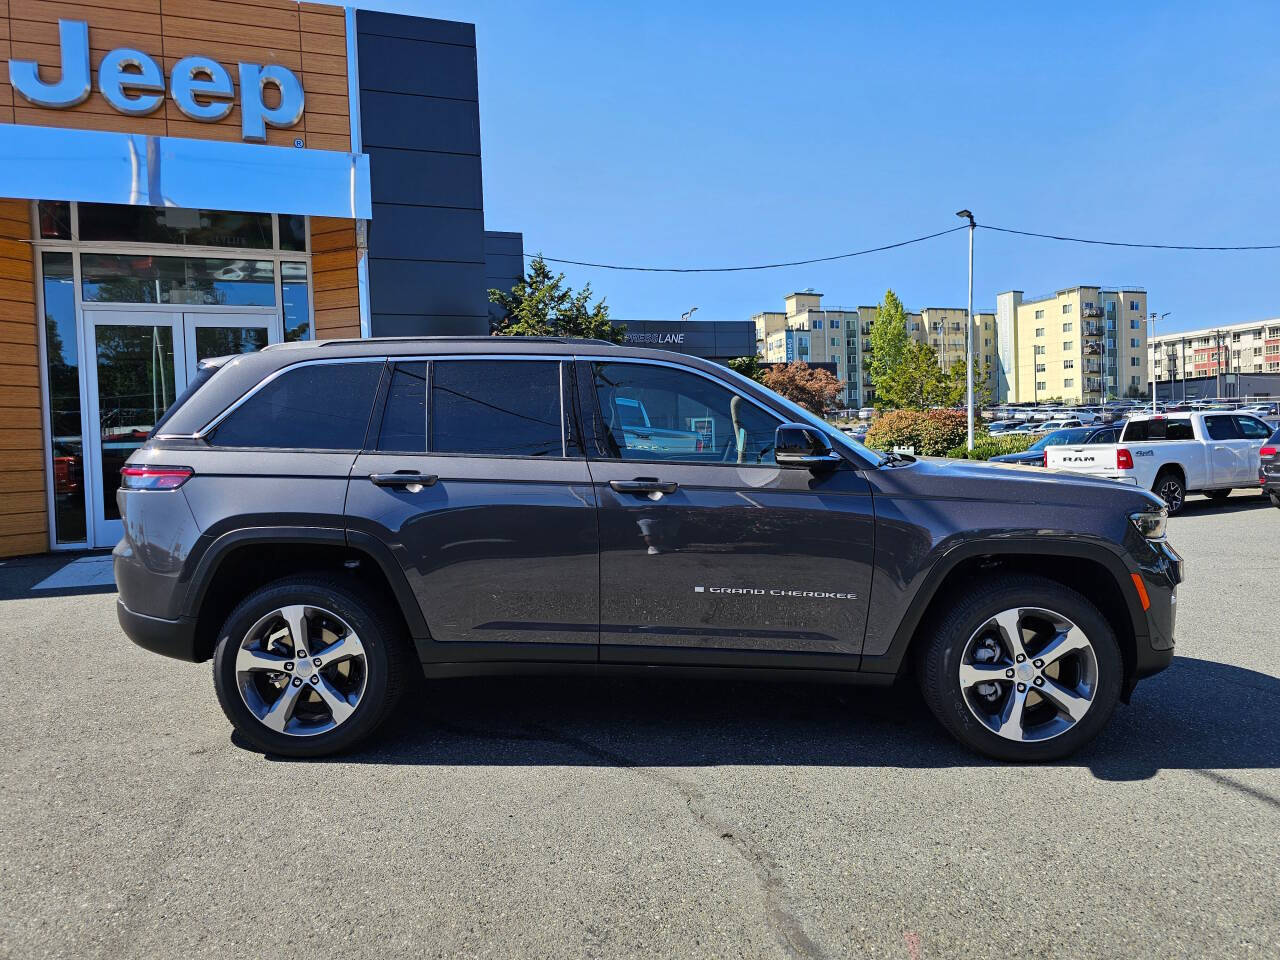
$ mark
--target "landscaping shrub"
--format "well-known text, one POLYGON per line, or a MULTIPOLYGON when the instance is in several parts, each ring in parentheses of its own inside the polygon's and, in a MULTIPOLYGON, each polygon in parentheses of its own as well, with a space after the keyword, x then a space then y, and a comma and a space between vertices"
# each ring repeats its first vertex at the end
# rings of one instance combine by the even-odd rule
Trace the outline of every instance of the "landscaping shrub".
POLYGON ((975 437, 975 446, 973 451, 968 451, 964 442, 958 444, 946 453, 947 457, 964 459, 987 460, 994 456, 1026 451, 1040 437, 1030 434, 1013 434, 1002 436, 984 436, 980 438, 975 437))
MULTIPOLYGON (((964 446, 967 438, 967 421, 964 411, 946 410, 914 411, 895 410, 883 413, 875 419, 866 437, 866 445, 874 449, 888 451, 895 447, 911 447, 920 456, 944 456, 957 445, 964 446)), ((986 435, 983 430, 978 436, 985 439, 986 435)))

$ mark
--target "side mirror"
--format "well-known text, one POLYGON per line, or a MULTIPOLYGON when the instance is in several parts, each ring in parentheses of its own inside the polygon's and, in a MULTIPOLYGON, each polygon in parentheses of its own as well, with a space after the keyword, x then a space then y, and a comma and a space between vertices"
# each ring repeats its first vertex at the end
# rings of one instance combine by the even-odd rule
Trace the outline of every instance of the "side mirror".
POLYGON ((788 423, 778 426, 775 437, 775 458, 778 465, 785 468, 820 469, 833 467, 841 461, 840 455, 833 451, 827 437, 815 427, 798 423, 788 423))

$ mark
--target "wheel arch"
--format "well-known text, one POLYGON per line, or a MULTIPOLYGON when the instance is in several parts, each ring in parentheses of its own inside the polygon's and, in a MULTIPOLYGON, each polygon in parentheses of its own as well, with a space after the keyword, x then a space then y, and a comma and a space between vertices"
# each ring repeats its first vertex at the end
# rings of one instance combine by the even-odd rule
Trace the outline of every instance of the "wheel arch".
POLYGON ((1069 539, 1038 538, 1023 540, 986 540, 969 542, 952 550, 934 564, 915 593, 885 655, 863 658, 863 669, 901 674, 911 669, 917 643, 949 598, 963 592, 968 585, 1006 571, 1041 576, 1079 591, 1094 603, 1113 626, 1120 646, 1125 669, 1123 696, 1126 701, 1136 680, 1139 643, 1149 643, 1149 627, 1139 598, 1131 586, 1132 572, 1120 557, 1101 545, 1069 539))
POLYGON ((351 534, 339 528, 255 527, 227 531, 210 540, 202 551, 192 557, 183 615, 196 623, 195 650, 196 660, 208 660, 217 642, 219 630, 231 610, 250 590, 281 577, 313 571, 334 572, 380 597, 413 641, 430 634, 403 571, 388 547, 367 534, 351 534))

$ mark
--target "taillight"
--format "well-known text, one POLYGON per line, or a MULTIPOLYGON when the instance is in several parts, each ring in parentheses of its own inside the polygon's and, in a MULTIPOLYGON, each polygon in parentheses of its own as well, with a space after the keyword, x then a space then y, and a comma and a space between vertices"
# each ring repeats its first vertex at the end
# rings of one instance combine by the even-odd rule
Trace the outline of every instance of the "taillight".
POLYGON ((1116 454, 1116 469, 1127 470, 1135 468, 1131 452, 1124 448, 1118 448, 1116 454))
POLYGON ((126 489, 137 490, 170 490, 177 489, 193 475, 193 471, 190 467, 150 466, 143 465, 139 466, 126 466, 121 469, 121 486, 126 489))
POLYGON ((1262 458, 1275 457, 1280 449, 1273 446, 1265 446, 1260 449, 1260 455, 1262 458))
POLYGON ((1048 455, 1047 449, 1043 452, 1042 459, 1042 466, 1046 468, 1048 467, 1048 455))

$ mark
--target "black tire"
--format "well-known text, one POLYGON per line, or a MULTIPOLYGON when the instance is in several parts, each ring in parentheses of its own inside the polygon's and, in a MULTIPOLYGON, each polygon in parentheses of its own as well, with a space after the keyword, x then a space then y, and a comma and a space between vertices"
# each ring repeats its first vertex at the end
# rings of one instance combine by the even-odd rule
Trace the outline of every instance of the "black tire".
POLYGON ((1174 470, 1166 469, 1159 472, 1154 482, 1152 491, 1165 502, 1170 516, 1179 513, 1185 505, 1186 495, 1185 482, 1180 474, 1174 470))
POLYGON ((1066 757, 1094 739, 1108 721, 1120 696, 1125 671, 1115 632, 1100 611, 1080 593, 1054 581, 1030 575, 998 575, 967 589, 924 628, 923 643, 917 651, 917 678, 927 705, 946 730, 962 744, 977 752, 999 760, 1019 762, 1046 762, 1066 757), (1073 726, 1048 740, 1016 741, 1001 736, 979 720, 970 709, 960 685, 959 668, 967 644, 977 630, 999 612, 1017 607, 1045 608, 1066 617, 1084 631, 1093 648, 1099 673, 1090 708, 1073 726))
POLYGON ((1280 493, 1269 493, 1270 501, 1271 499, 1272 504, 1278 508, 1280 508, 1280 493))
POLYGON ((298 575, 270 583, 249 595, 235 608, 224 623, 213 659, 214 684, 220 706, 239 734, 260 751, 288 757, 319 757, 346 750, 375 731, 394 709, 406 683, 407 672, 413 665, 409 642, 381 604, 363 595, 354 584, 329 574, 298 575), (268 729, 248 707, 237 684, 236 661, 242 641, 254 624, 275 609, 295 604, 314 605, 340 616, 356 632, 364 649, 365 683, 362 696, 350 716, 331 730, 305 737, 268 729))
POLYGON ((1228 499, 1232 491, 1229 489, 1224 490, 1216 490, 1206 491, 1205 495, 1212 501, 1217 502, 1222 502, 1228 499))

